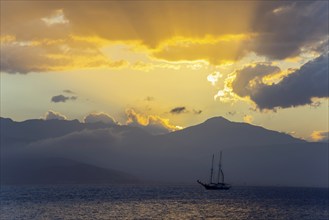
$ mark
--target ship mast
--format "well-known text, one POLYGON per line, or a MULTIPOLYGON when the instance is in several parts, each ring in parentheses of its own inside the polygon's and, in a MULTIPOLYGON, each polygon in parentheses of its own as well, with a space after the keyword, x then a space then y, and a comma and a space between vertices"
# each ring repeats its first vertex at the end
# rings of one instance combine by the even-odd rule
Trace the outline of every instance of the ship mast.
POLYGON ((210 175, 210 183, 212 183, 213 175, 213 167, 214 157, 214 153, 212 156, 211 172, 210 175))
POLYGON ((222 155, 222 151, 220 151, 219 160, 218 170, 217 183, 221 182, 220 181, 221 173, 222 173, 221 166, 222 155))

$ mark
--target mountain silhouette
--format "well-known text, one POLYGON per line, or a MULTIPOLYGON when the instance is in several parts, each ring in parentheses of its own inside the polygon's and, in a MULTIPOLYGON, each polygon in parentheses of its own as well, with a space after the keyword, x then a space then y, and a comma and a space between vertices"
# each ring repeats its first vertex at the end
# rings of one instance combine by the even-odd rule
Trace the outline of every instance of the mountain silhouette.
POLYGON ((180 139, 183 141, 187 141, 193 145, 199 145, 199 142, 208 142, 208 144, 214 144, 221 143, 223 147, 228 146, 238 146, 247 144, 255 146, 255 145, 274 144, 300 143, 304 143, 305 141, 298 139, 286 134, 275 131, 268 130, 264 128, 245 123, 235 122, 229 121, 222 117, 216 117, 206 120, 205 122, 198 125, 186 128, 186 129, 168 134, 167 137, 173 139, 180 139))
MULTIPOLYGON (((193 182, 197 179, 208 180, 209 167, 211 155, 223 150, 223 168, 226 173, 227 181, 235 184, 266 185, 311 186, 328 186, 328 143, 311 143, 291 136, 287 134, 244 123, 232 122, 222 117, 214 117, 204 122, 178 131, 160 135, 152 135, 138 127, 105 124, 101 123, 88 124, 77 121, 43 120, 29 120, 22 122, 15 122, 10 119, 1 119, 1 160, 8 164, 13 163, 19 158, 36 158, 40 160, 47 158, 60 158, 74 161, 96 167, 101 167, 113 170, 120 170, 146 180, 170 182, 193 182)), ((46 176, 53 171, 44 171, 46 176)), ((60 162, 54 167, 60 167, 60 162)), ((26 162, 26 167, 31 166, 26 162)))
POLYGON ((118 131, 122 131, 136 136, 143 135, 147 135, 147 133, 141 129, 137 127, 120 126, 118 125, 102 123, 103 122, 87 123, 82 123, 77 120, 61 120, 55 119, 51 120, 35 119, 28 120, 21 122, 16 122, 8 118, 4 118, 0 117, 1 144, 2 146, 17 145, 25 145, 37 141, 46 139, 59 137, 75 132, 79 132, 85 130, 91 130, 108 128, 112 128, 118 131))
POLYGON ((20 158, 18 159, 1 161, 1 175, 0 182, 4 185, 11 184, 9 185, 42 184, 123 184, 140 183, 139 179, 129 174, 115 170, 107 169, 87 164, 65 159, 57 158, 45 158, 41 159, 35 158, 20 158))
POLYGON ((236 122, 232 122, 222 117, 213 117, 200 124, 186 128, 182 130, 163 135, 158 138, 157 146, 166 145, 167 149, 178 148, 177 150, 181 149, 182 152, 187 152, 204 153, 215 152, 219 149, 224 149, 232 147, 246 146, 262 146, 266 145, 283 144, 304 143, 307 141, 295 138, 287 134, 271 130, 245 123, 236 122), (169 143, 176 143, 174 144, 167 144, 169 143))

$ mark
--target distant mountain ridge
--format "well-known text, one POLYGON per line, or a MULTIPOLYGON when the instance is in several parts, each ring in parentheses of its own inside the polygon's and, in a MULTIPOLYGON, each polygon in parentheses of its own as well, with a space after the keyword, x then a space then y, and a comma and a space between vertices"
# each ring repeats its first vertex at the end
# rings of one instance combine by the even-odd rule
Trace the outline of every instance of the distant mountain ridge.
MULTIPOLYGON (((139 178, 154 181, 193 182, 197 179, 207 179, 211 155, 223 150, 224 160, 223 167, 229 182, 233 184, 273 185, 304 186, 328 186, 328 159, 328 143, 311 143, 291 136, 287 134, 244 123, 232 122, 222 117, 214 117, 204 122, 178 131, 160 135, 151 135, 141 128, 100 123, 88 124, 77 121, 43 120, 29 120, 22 122, 15 122, 10 119, 1 119, 1 161, 10 164, 10 160, 18 162, 17 158, 33 158, 42 159, 54 157, 74 161, 91 166, 123 171, 139 178)), ((57 165, 47 172, 59 172, 61 166, 60 160, 57 165)), ((80 166, 80 171, 90 169, 84 166, 80 166)), ((9 165, 3 168, 9 170, 9 165)), ((31 166, 26 162, 27 167, 31 166)), ((59 175, 59 179, 63 178, 59 175)))
POLYGON ((7 137, 14 137, 25 138, 32 141, 41 139, 57 137, 76 131, 80 131, 84 129, 92 129, 109 127, 110 126, 103 123, 82 123, 77 120, 60 120, 56 119, 50 120, 36 119, 32 119, 20 122, 16 122, 11 119, 5 118, 0 118, 1 134, 7 137))
POLYGON ((248 141, 255 141, 250 144, 254 145, 258 145, 269 144, 266 142, 270 142, 271 144, 294 143, 305 143, 305 141, 300 139, 295 138, 287 134, 271 130, 266 129, 262 127, 253 125, 246 123, 236 122, 232 122, 222 117, 215 117, 209 119, 202 123, 194 126, 189 127, 180 131, 174 132, 165 136, 178 137, 183 138, 186 140, 188 135, 190 140, 192 139, 193 142, 201 138, 200 135, 204 138, 215 139, 221 136, 221 142, 226 141, 222 144, 237 145, 241 145, 235 141, 246 143, 248 141))
POLYGON ((180 146, 186 146, 187 149, 201 153, 205 150, 203 146, 207 145, 208 150, 215 152, 219 149, 224 149, 232 147, 247 146, 258 146, 278 144, 285 144, 306 143, 306 141, 293 137, 287 134, 275 131, 269 130, 259 126, 255 126, 250 124, 237 122, 232 122, 222 117, 215 117, 209 119, 202 123, 194 126, 188 127, 182 130, 163 135, 158 140, 158 145, 174 142, 180 146))
MULTIPOLYGON (((20 122, 16 122, 11 119, 0 117, 0 122, 1 136, 8 138, 19 138, 31 141, 57 137, 67 134, 85 129, 95 129, 108 128, 123 129, 138 130, 142 132, 140 128, 121 125, 106 124, 101 122, 91 123, 82 123, 77 120, 59 120, 55 119, 51 120, 36 119, 32 119, 20 122)), ((284 143, 297 142, 301 143, 306 141, 300 139, 294 138, 289 135, 275 131, 268 130, 262 127, 252 125, 245 123, 232 122, 222 117, 213 117, 200 124, 188 127, 183 129, 163 135, 169 137, 176 137, 180 136, 182 137, 190 135, 189 133, 193 133, 192 138, 200 138, 200 134, 205 136, 202 138, 211 138, 220 135, 228 135, 233 136, 234 134, 239 135, 239 138, 257 138, 262 139, 261 135, 271 134, 275 136, 270 140, 284 143), (260 135, 250 136, 249 129, 253 129, 260 133, 260 135), (207 134, 203 132, 207 130, 207 134)))
POLYGON ((3 185, 8 185, 43 184, 123 184, 140 183, 139 179, 129 174, 115 170, 112 170, 99 167, 70 160, 58 158, 46 158, 42 159, 34 158, 22 158, 14 160, 1 161, 1 170, 0 183, 3 185))
POLYGON ((108 124, 100 122, 90 123, 83 123, 76 120, 60 120, 56 119, 50 120, 36 119, 32 119, 20 122, 16 122, 8 118, 4 118, 0 117, 0 133, 1 137, 2 145, 9 145, 18 143, 19 144, 27 144, 36 141, 50 138, 54 138, 63 136, 69 134, 73 132, 79 132, 86 129, 89 130, 112 128, 118 131, 123 131, 135 133, 141 133, 145 134, 146 132, 141 129, 137 127, 121 126, 120 125, 108 124))

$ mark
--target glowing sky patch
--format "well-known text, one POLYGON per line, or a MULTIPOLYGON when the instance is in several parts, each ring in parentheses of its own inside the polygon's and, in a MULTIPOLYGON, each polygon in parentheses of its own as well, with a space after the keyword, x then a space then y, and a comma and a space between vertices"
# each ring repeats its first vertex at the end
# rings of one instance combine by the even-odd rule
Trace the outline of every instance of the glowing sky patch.
POLYGON ((328 94, 324 91, 328 83, 328 75, 324 71, 329 67, 326 59, 328 52, 328 2, 324 1, 293 2, 261 1, 250 2, 222 1, 163 1, 159 2, 149 1, 124 2, 110 1, 91 2, 85 1, 72 2, 12 1, 1 1, 1 116, 20 120, 39 117, 49 110, 62 114, 71 119, 77 118, 82 121, 85 116, 95 112, 102 112, 109 115, 122 124, 127 120, 126 109, 134 109, 137 124, 144 126, 151 124, 155 127, 159 125, 170 130, 174 130, 201 122, 211 117, 220 115, 235 121, 245 121, 288 133, 294 132, 294 136, 309 138, 314 131, 328 131, 327 117, 328 113, 328 94), (65 89, 75 90, 78 99, 73 102, 65 102, 64 106, 49 102, 50 98, 61 93, 65 89), (170 115, 170 110, 178 106, 186 106, 190 114, 170 115), (153 97, 152 101, 145 102, 145 97, 153 97), (200 114, 191 114, 196 108, 200 114))

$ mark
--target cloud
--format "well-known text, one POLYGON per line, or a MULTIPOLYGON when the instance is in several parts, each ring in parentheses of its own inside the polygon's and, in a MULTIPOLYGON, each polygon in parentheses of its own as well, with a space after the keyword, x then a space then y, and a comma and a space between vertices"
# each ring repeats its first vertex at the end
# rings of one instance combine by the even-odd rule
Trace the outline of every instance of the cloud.
POLYGON ((329 131, 313 131, 310 137, 311 137, 311 140, 318 142, 328 142, 329 140, 329 131))
POLYGON ((74 94, 76 93, 71 90, 67 89, 62 91, 65 93, 72 94, 74 94))
POLYGON ((84 42, 76 39, 71 36, 54 40, 50 39, 46 39, 23 41, 19 41, 1 42, 1 61, 0 59, 1 72, 12 73, 19 73, 24 74, 32 72, 44 72, 57 71, 81 69, 98 68, 121 68, 127 66, 129 62, 122 60, 111 60, 99 51, 98 46, 94 43, 84 42))
POLYGON ((80 3, 78 8, 69 2, 38 2, 4 1, 1 6, 6 13, 2 13, 2 28, 1 39, 11 37, 11 41, 1 40, 1 70, 8 73, 22 73, 72 70, 84 68, 120 68, 125 67, 147 69, 153 68, 150 62, 141 62, 130 66, 127 60, 110 60, 103 52, 104 47, 113 44, 120 44, 133 45, 134 50, 142 51, 149 57, 167 61, 187 61, 204 60, 212 64, 219 64, 235 61, 252 52, 271 59, 284 59, 297 56, 304 51, 319 51, 321 42, 328 42, 328 2, 324 1, 305 2, 295 1, 257 1, 249 2, 209 1, 205 2, 199 1, 188 2, 184 1, 163 1, 155 3, 151 1, 140 1, 129 4, 122 2, 102 1, 97 3, 85 1, 80 3))
POLYGON ((117 122, 116 122, 114 118, 107 114, 102 112, 97 112, 99 113, 91 113, 84 118, 84 122, 87 123, 91 123, 102 122, 104 123, 114 125, 119 123, 117 122))
POLYGON ((141 127, 145 130, 152 134, 160 134, 167 133, 172 131, 179 130, 182 128, 179 126, 172 125, 169 121, 169 119, 166 119, 156 115, 145 115, 138 113, 133 109, 126 109, 126 115, 128 119, 126 123, 129 125, 134 126, 141 127))
MULTIPOLYGON (((128 4, 125 2, 118 2, 104 1, 96 4, 89 2, 82 2, 78 8, 74 5, 67 2, 55 2, 51 4, 44 2, 31 2, 27 3, 7 2, 2 5, 9 13, 3 13, 4 26, 4 30, 10 33, 17 32, 20 38, 26 38, 30 35, 24 32, 27 27, 29 22, 37 21, 43 29, 51 31, 56 26, 68 26, 73 33, 80 35, 89 35, 96 34, 100 37, 112 40, 139 40, 147 45, 154 46, 163 40, 171 37, 176 29, 176 35, 183 36, 189 34, 197 36, 202 36, 206 33, 212 32, 217 35, 228 33, 238 33, 248 29, 248 23, 253 12, 254 4, 241 2, 238 8, 235 3, 227 2, 156 2, 134 2, 134 4, 128 4), (46 18, 54 21, 52 26, 47 25, 46 18), (19 24, 19 27, 10 27, 15 24, 19 24), (243 19, 236 19, 237 15, 243 19), (209 25, 204 25, 207 21, 209 25)), ((39 37, 39 33, 34 32, 30 33, 31 38, 39 37)))
POLYGON ((324 98, 329 97, 328 90, 329 85, 328 78, 328 54, 320 56, 317 58, 304 64, 301 68, 295 71, 282 79, 279 83, 270 85, 260 84, 258 86, 250 95, 250 98, 257 104, 258 108, 263 109, 273 109, 277 107, 285 108, 304 105, 308 104, 312 104, 312 98, 324 98))
POLYGON ((256 64, 249 66, 243 67, 245 68, 240 69, 235 72, 235 78, 231 85, 232 88, 235 93, 242 97, 244 97, 250 95, 255 87, 257 87, 261 82, 262 84, 262 77, 272 74, 275 74, 280 72, 280 68, 279 67, 264 63, 256 63, 256 64))
POLYGON ((40 19, 44 22, 45 22, 46 25, 50 26, 60 24, 66 24, 70 22, 66 19, 62 9, 58 9, 60 10, 55 10, 53 14, 51 16, 42 18, 40 19))
POLYGON ((207 76, 207 80, 210 82, 211 82, 212 85, 215 85, 217 83, 218 79, 222 77, 222 74, 218 71, 216 71, 212 73, 207 76))
POLYGON ((289 1, 285 2, 281 1, 279 2, 267 2, 259 5, 257 10, 255 13, 255 17, 251 27, 253 31, 257 34, 250 45, 249 50, 256 52, 257 54, 266 56, 275 59, 284 59, 290 57, 294 57, 300 54, 303 49, 312 45, 316 45, 320 42, 328 39, 328 1, 289 1))
POLYGON ((61 95, 56 95, 58 96, 54 96, 51 98, 51 102, 57 103, 62 102, 66 102, 67 100, 71 100, 73 101, 77 99, 79 97, 75 96, 70 96, 72 97, 61 95))
POLYGON ((180 106, 182 107, 176 107, 170 110, 170 113, 173 114, 177 114, 186 113, 186 107, 180 106))
MULTIPOLYGON (((159 58, 169 60, 206 60, 215 65, 224 63, 228 61, 234 61, 238 60, 249 53, 253 52, 260 56, 264 56, 271 59, 282 60, 295 57, 306 51, 321 52, 323 45, 328 46, 328 2, 324 1, 310 1, 306 2, 296 1, 267 1, 263 2, 258 2, 247 10, 253 14, 253 16, 237 16, 231 20, 239 21, 244 25, 240 26, 233 21, 235 27, 241 30, 237 32, 228 32, 217 35, 218 31, 212 30, 204 33, 203 37, 194 37, 188 36, 172 38, 162 42, 163 46, 156 48, 158 49, 153 55, 159 58), (245 24, 249 30, 242 28, 245 24)), ((199 27, 201 32, 207 29, 203 27, 199 27)), ((210 4, 203 7, 217 7, 210 4)), ((223 24, 224 30, 227 30, 227 24, 223 24)), ((229 6, 224 4, 223 8, 229 8, 229 6)), ((209 21, 208 25, 216 25, 209 21)), ((234 8, 245 7, 240 5, 234 8)), ((220 18, 213 20, 219 22, 220 18)), ((227 21, 226 17, 223 21, 227 21)))
POLYGON ((47 120, 67 120, 67 117, 66 116, 61 114, 61 113, 50 110, 45 114, 44 119, 47 120))
POLYGON ((236 95, 240 97, 249 97, 257 106, 260 110, 267 109, 286 108, 310 104, 311 105, 319 105, 317 98, 325 98, 329 96, 328 87, 328 53, 320 56, 304 64, 298 69, 291 70, 290 74, 282 74, 280 68, 267 63, 257 63, 253 65, 245 67, 234 72, 226 81, 226 88, 218 93, 224 99, 236 95), (277 78, 277 76, 281 77, 270 83, 266 81, 271 81, 271 77, 277 78))
POLYGON ((202 110, 200 110, 192 109, 191 111, 186 108, 187 107, 181 106, 180 107, 176 107, 172 109, 171 109, 169 113, 176 115, 186 113, 192 113, 196 115, 200 115, 202 112, 202 110))
POLYGON ((8 44, 1 44, 1 56, 0 63, 1 71, 8 73, 21 73, 23 74, 31 72, 40 72, 49 70, 44 65, 46 62, 48 65, 53 62, 47 58, 45 52, 42 48, 38 47, 20 45, 8 44))
MULTIPOLYGON (((179 37, 177 38, 173 38, 163 43, 158 47, 156 51, 151 54, 158 59, 162 59, 170 61, 186 61, 205 60, 211 63, 216 65, 234 61, 242 57, 246 54, 242 47, 249 40, 250 36, 246 34, 246 35, 237 34, 235 35, 226 35, 215 37, 193 38, 189 38, 187 37, 183 38, 179 37)), ((219 75, 217 78, 221 76, 219 75)))

